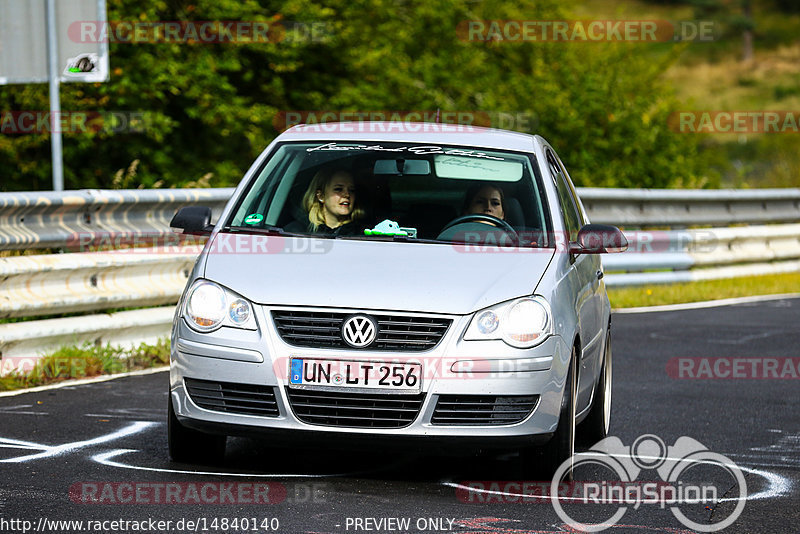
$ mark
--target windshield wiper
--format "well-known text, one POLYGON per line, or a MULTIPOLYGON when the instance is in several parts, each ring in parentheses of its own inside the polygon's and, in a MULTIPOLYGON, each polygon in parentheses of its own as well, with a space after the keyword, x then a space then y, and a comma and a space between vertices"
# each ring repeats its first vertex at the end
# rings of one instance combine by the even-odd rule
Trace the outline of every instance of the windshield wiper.
POLYGON ((406 236, 394 235, 396 236, 391 236, 393 241, 413 243, 441 243, 442 241, 426 238, 421 238, 406 236))
POLYGON ((467 246, 486 247, 511 248, 527 248, 525 249, 552 248, 539 245, 537 242, 520 239, 496 241, 492 240, 485 240, 475 241, 456 239, 452 239, 448 241, 441 240, 436 242, 443 243, 448 243, 467 246))
POLYGON ((393 242, 420 243, 427 243, 438 244, 447 243, 447 242, 439 240, 424 238, 420 238, 408 236, 394 235, 373 235, 369 236, 365 235, 359 235, 340 235, 335 237, 342 239, 350 239, 364 241, 393 242))
POLYGON ((291 232, 286 232, 282 227, 267 225, 255 227, 253 226, 227 226, 222 228, 222 232, 237 233, 243 233, 265 235, 287 235, 291 236, 304 235, 291 232))

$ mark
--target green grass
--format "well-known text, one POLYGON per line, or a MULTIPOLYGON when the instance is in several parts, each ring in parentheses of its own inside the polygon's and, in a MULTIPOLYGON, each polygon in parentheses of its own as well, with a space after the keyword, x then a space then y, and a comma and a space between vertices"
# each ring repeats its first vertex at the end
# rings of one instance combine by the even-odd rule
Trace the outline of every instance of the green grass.
POLYGON ((800 273, 788 273, 786 274, 756 276, 667 285, 653 285, 625 288, 609 289, 608 292, 612 307, 616 309, 624 308, 694 302, 747 296, 792 293, 800 293, 800 273))
POLYGON ((44 385, 70 379, 90 377, 150 368, 165 365, 169 362, 170 345, 168 339, 161 339, 155 345, 141 344, 134 348, 126 350, 108 345, 99 346, 89 343, 79 346, 64 346, 54 352, 39 359, 33 369, 27 374, 13 373, 0 378, 0 392, 44 385))
MULTIPOLYGON (((741 13, 740 3, 729 2, 724 9, 711 16, 685 3, 634 0, 581 0, 573 8, 576 18, 687 21, 696 20, 715 21, 715 39, 710 42, 690 42, 681 50, 678 60, 663 73, 664 82, 673 87, 680 106, 676 111, 748 111, 771 110, 797 112, 800 107, 800 41, 797 30, 800 23, 800 11, 781 12, 771 0, 752 0, 752 15, 755 26, 753 62, 742 62, 742 35, 731 24, 733 18, 741 13)), ((797 134, 790 130, 786 133, 725 133, 703 134, 699 152, 709 160, 709 175, 721 175, 720 186, 739 188, 800 187, 800 153, 797 149, 797 134)), ((640 53, 650 56, 655 61, 676 46, 673 42, 636 44, 640 53)))

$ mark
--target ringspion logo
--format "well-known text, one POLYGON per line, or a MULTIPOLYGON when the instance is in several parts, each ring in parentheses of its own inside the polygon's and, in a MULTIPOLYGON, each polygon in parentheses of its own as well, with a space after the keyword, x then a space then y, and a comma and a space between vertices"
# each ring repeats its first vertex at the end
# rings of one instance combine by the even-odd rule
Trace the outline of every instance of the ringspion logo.
POLYGON ((741 469, 724 455, 713 452, 693 438, 682 436, 670 447, 660 437, 648 434, 640 436, 628 447, 617 437, 605 438, 587 451, 576 454, 561 464, 555 472, 551 485, 550 493, 555 511, 564 522, 576 530, 587 532, 600 532, 618 524, 629 510, 645 505, 652 505, 669 510, 682 524, 699 532, 716 532, 733 524, 743 512, 747 497, 747 485, 741 469), (581 483, 581 496, 565 496, 558 490, 567 472, 575 472, 582 468, 601 470, 608 474, 608 480, 581 483), (642 484, 639 478, 642 473, 656 471, 662 482, 642 484), (717 506, 722 501, 735 501, 732 511, 728 513, 717 506), (709 518, 705 511, 705 506, 720 511, 709 518), (598 509, 601 516, 609 515, 598 520, 598 509))

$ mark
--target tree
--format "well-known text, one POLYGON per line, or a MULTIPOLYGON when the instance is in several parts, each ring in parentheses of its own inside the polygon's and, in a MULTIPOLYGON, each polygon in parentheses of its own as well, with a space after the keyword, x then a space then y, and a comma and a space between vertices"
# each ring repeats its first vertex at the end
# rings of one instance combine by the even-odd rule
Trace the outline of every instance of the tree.
MULTIPOLYGON (((513 127, 542 134, 555 145, 579 185, 658 187, 705 184, 696 138, 670 131, 667 116, 678 107, 660 74, 675 54, 656 57, 641 54, 644 43, 521 42, 471 41, 459 37, 458 25, 471 20, 569 20, 559 2, 548 0, 524 0, 514 5, 453 0, 434 4, 418 0, 326 0, 322 5, 305 0, 117 0, 109 3, 109 21, 260 21, 289 27, 284 41, 252 44, 111 43, 111 81, 104 84, 63 84, 62 108, 66 110, 108 110, 141 112, 145 119, 143 132, 102 131, 64 135, 66 188, 110 187, 116 172, 138 159, 134 184, 180 186, 210 174, 211 186, 235 185, 254 158, 277 135, 276 116, 287 110, 362 110, 507 112, 536 119, 513 127), (290 21, 317 22, 325 28, 323 35, 307 40, 290 21)), ((5 170, 0 190, 49 189, 50 180, 48 135, 0 136, 0 165, 5 170)), ((0 88, 0 109, 47 109, 47 87, 31 85, 0 88)))

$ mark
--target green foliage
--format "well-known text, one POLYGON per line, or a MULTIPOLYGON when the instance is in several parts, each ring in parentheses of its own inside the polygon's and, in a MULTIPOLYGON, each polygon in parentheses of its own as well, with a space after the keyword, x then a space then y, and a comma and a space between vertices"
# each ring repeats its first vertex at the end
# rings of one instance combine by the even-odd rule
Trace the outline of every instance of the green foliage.
POLYGON ((777 274, 699 281, 688 283, 653 285, 633 287, 609 288, 608 293, 612 308, 616 309, 684 303, 761 295, 786 294, 797 294, 800 287, 800 273, 783 273, 777 274))
POLYGON ((800 174, 800 153, 797 149, 798 143, 795 133, 781 133, 777 134, 754 136, 740 136, 739 140, 720 144, 716 149, 732 164, 733 170, 728 180, 733 188, 770 188, 797 187, 800 174))
MULTIPOLYGON (((698 138, 670 132, 666 117, 679 107, 661 73, 681 52, 676 46, 655 58, 641 52, 646 43, 613 43, 469 42, 459 38, 457 24, 471 20, 569 20, 570 14, 558 1, 526 0, 513 4, 459 0, 431 3, 420 0, 328 0, 321 4, 305 0, 114 0, 108 2, 109 21, 237 20, 275 22, 279 20, 325 23, 326 32, 321 39, 288 39, 274 43, 220 44, 157 43, 111 43, 111 82, 100 84, 63 84, 62 109, 142 112, 144 131, 72 133, 63 136, 66 188, 233 186, 257 155, 277 134, 275 116, 285 110, 442 111, 501 112, 534 119, 510 127, 541 134, 555 146, 579 185, 648 187, 699 186, 717 183, 697 149, 698 138)), ((49 135, 0 135, 0 166, 5 170, 0 190, 37 190, 50 188, 49 135)), ((0 110, 47 110, 46 85, 0 87, 0 110)))
POLYGON ((13 373, 0 378, 0 391, 39 386, 67 379, 90 377, 100 375, 117 373, 166 365, 169 363, 170 344, 168 339, 163 339, 152 345, 143 343, 131 349, 127 350, 118 347, 94 345, 88 342, 80 346, 64 346, 54 352, 39 359, 32 370, 25 374, 13 373))
MULTIPOLYGON (((361 109, 417 109, 476 110, 534 116, 537 120, 527 133, 540 133, 554 145, 579 185, 638 187, 701 186, 714 179, 703 176, 703 162, 697 153, 697 139, 669 131, 666 117, 679 106, 660 75, 679 52, 677 48, 657 62, 642 56, 638 47, 647 46, 640 43, 607 43, 475 42, 453 41, 451 28, 465 20, 562 20, 570 18, 557 2, 527 2, 516 5, 454 3, 448 11, 438 4, 410 3, 397 8, 393 2, 373 1, 375 14, 394 10, 394 17, 374 17, 368 26, 349 25, 338 35, 350 56, 355 81, 369 80, 370 84, 355 84, 337 96, 336 105, 348 109, 361 103, 361 109), (366 55, 357 44, 365 39, 372 44, 366 55)), ((340 19, 347 21, 357 16, 358 10, 351 6, 341 10, 340 19)))

